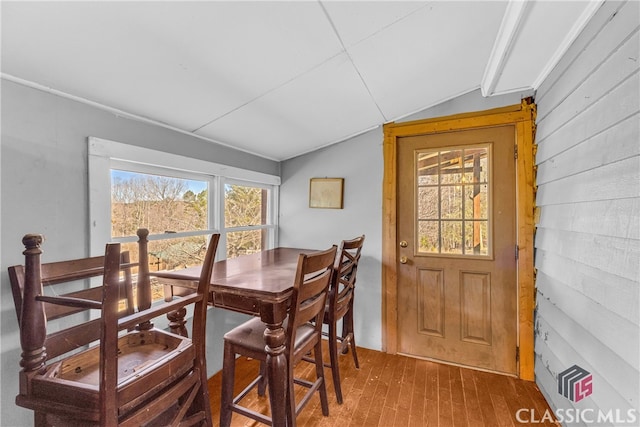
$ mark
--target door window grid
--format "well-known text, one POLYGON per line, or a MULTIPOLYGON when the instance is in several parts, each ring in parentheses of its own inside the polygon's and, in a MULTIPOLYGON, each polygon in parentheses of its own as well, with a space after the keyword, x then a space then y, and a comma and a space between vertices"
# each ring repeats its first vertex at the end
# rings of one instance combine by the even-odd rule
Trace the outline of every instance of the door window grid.
POLYGON ((490 144, 485 144, 453 149, 445 148, 416 151, 415 162, 416 184, 416 225, 417 253, 472 256, 490 256, 491 250, 489 223, 490 187, 490 144))

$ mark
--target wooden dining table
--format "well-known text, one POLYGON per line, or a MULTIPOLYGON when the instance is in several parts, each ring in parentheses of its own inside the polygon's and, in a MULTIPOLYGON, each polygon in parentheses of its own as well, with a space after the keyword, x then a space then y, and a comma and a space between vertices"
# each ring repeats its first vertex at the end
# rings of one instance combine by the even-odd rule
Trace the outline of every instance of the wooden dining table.
MULTIPOLYGON (((259 316, 266 326, 264 337, 267 354, 266 365, 268 380, 269 397, 271 405, 273 426, 286 425, 286 389, 288 382, 287 375, 288 369, 285 354, 285 333, 283 322, 287 316, 299 255, 314 253, 315 249, 290 248, 281 247, 252 254, 215 262, 210 288, 210 302, 213 306, 253 315, 259 316)), ((160 271, 149 273, 167 286, 178 280, 183 287, 186 282, 197 283, 200 276, 201 266, 197 266, 175 271, 160 271)))

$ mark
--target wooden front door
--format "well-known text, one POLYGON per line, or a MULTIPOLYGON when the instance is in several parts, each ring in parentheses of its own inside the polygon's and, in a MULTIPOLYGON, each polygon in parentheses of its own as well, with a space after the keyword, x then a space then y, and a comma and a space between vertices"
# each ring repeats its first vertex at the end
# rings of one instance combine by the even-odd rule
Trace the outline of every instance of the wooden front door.
POLYGON ((398 353, 517 375, 517 241, 516 226, 515 125, 495 127, 400 137, 397 141, 398 182, 397 193, 397 259, 398 353))

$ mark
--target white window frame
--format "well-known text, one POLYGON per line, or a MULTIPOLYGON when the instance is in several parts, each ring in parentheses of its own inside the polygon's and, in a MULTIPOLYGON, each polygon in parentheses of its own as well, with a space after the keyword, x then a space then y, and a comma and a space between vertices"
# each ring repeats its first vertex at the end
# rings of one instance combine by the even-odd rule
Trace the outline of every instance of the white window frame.
MULTIPOLYGON (((104 253, 104 245, 111 241, 129 242, 136 241, 138 237, 128 237, 116 239, 111 237, 111 169, 122 169, 145 173, 166 174, 169 169, 172 175, 189 179, 201 179, 205 176, 209 177, 209 229, 206 234, 221 232, 221 245, 226 248, 226 235, 224 227, 224 183, 229 183, 266 188, 270 189, 269 214, 272 222, 267 247, 272 248, 278 246, 278 210, 279 186, 281 181, 279 176, 262 173, 156 150, 131 145, 95 137, 88 137, 89 222, 90 255, 96 256, 104 253)), ((202 234, 201 231, 171 234, 171 238, 202 234)), ((218 259, 225 259, 226 251, 218 251, 218 259)), ((150 236, 150 240, 162 238, 150 236)))
POLYGON ((267 185, 253 181, 250 181, 221 177, 219 181, 219 189, 218 196, 220 207, 219 228, 221 231, 221 240, 219 245, 224 248, 226 253, 226 236, 228 232, 232 232, 267 229, 267 248, 270 249, 277 246, 277 225, 278 211, 277 213, 279 194, 279 187, 274 185, 267 185), (236 185, 249 187, 266 189, 270 191, 270 195, 267 208, 267 224, 261 225, 230 227, 225 227, 225 194, 224 189, 225 185, 236 185))

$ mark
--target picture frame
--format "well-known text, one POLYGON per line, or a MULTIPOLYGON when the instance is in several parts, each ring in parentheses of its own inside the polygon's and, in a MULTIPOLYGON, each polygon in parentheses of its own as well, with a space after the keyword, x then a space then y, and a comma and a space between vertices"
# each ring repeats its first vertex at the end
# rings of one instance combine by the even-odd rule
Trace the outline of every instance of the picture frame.
POLYGON ((343 200, 344 178, 310 178, 309 197, 309 207, 312 208, 337 209, 343 209, 343 200))

